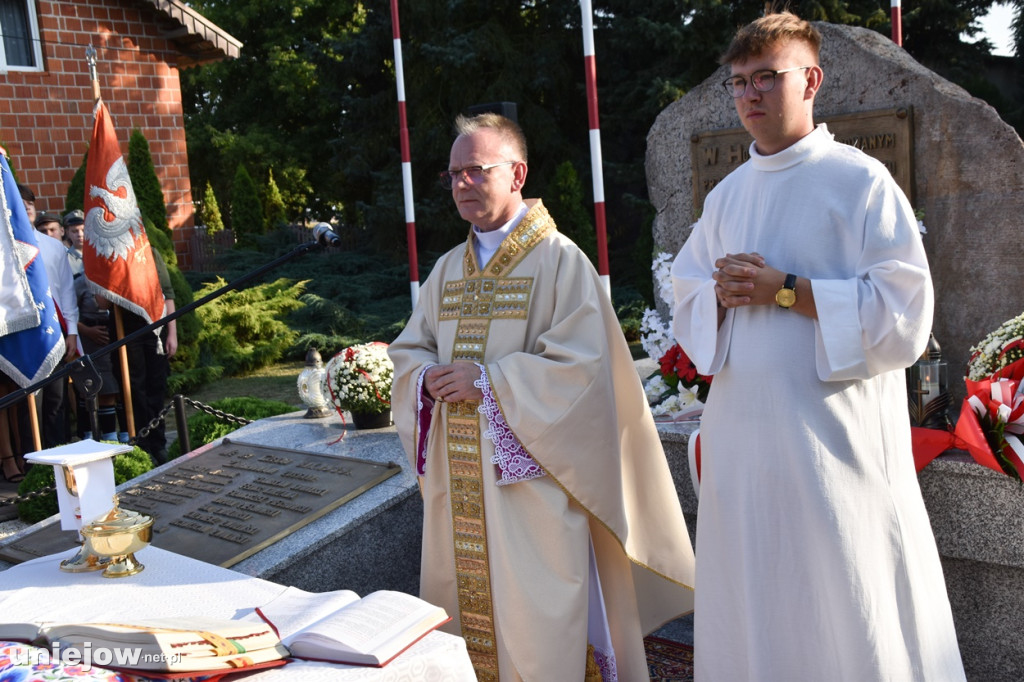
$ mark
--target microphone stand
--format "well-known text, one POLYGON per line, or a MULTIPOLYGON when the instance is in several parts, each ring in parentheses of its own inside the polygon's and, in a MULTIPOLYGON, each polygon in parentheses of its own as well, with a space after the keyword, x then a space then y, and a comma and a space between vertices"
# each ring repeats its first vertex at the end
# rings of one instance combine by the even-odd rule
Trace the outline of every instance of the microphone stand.
MULTIPOLYGON (((324 247, 318 240, 300 245, 288 253, 244 275, 209 294, 187 305, 177 309, 172 313, 113 342, 89 354, 81 356, 57 369, 47 377, 27 387, 13 391, 0 399, 0 410, 8 407, 30 394, 54 381, 65 378, 74 372, 91 371, 93 376, 97 376, 92 360, 105 356, 147 333, 151 333, 156 329, 231 291, 238 289, 252 280, 294 258, 315 248, 319 249, 324 247)), ((101 386, 96 384, 92 397, 98 394, 101 386)), ((93 424, 93 433, 99 433, 98 424, 93 424)), ((95 420, 95 410, 91 410, 95 420)))

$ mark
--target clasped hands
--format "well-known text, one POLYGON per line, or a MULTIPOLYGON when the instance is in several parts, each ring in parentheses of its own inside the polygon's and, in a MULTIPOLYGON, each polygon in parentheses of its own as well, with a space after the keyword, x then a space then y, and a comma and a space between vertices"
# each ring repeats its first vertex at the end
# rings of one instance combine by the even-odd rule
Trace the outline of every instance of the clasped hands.
POLYGON ((467 361, 458 361, 450 364, 433 365, 426 370, 423 383, 424 389, 434 400, 445 402, 458 402, 468 400, 482 400, 483 396, 482 390, 473 384, 481 377, 481 370, 475 363, 467 361))
POLYGON ((785 282, 785 273, 766 264, 764 257, 757 253, 749 253, 729 254, 715 261, 715 270, 711 277, 716 281, 715 290, 719 305, 724 308, 735 308, 747 305, 763 305, 775 303, 775 295, 785 282))

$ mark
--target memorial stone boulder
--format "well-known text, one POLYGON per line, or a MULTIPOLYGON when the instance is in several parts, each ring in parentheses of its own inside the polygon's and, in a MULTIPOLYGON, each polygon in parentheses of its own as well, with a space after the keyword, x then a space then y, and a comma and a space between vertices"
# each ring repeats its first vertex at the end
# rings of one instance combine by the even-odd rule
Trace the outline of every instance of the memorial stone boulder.
MULTIPOLYGON (((949 364, 949 383, 956 410, 964 394, 963 380, 971 347, 1002 322, 1018 314, 1024 306, 1024 268, 1020 267, 1021 227, 1024 217, 1024 144, 1013 128, 1001 120, 992 107, 917 62, 880 33, 855 27, 816 23, 823 36, 821 64, 826 77, 815 104, 815 121, 883 110, 904 112, 909 121, 910 197, 914 209, 923 210, 927 233, 923 237, 935 284, 936 302, 933 331, 949 364)), ((658 248, 675 254, 688 236, 702 207, 696 202, 690 141, 712 131, 741 128, 732 100, 719 85, 730 73, 725 65, 661 113, 648 133, 646 167, 650 198, 656 210, 654 238, 658 248)))

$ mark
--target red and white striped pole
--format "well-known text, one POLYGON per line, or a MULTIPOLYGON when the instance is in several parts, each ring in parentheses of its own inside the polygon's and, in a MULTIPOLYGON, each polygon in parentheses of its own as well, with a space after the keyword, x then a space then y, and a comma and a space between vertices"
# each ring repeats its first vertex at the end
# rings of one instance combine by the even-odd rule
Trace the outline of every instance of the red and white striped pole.
POLYGON ((901 0, 891 0, 891 12, 892 40, 897 46, 902 46, 902 27, 901 0))
POLYGON ((594 45, 592 6, 590 0, 580 0, 583 30, 584 56, 589 126, 589 133, 592 169, 595 221, 598 255, 598 271, 607 294, 611 297, 604 196, 602 156, 598 112, 598 103, 596 79, 596 63, 594 45))
POLYGON ((390 4, 393 29, 393 37, 400 131, 401 158, 407 243, 410 273, 410 289, 413 310, 418 303, 419 285, 412 175, 411 168, 411 158, 407 118, 398 5, 397 0, 391 0, 390 4))

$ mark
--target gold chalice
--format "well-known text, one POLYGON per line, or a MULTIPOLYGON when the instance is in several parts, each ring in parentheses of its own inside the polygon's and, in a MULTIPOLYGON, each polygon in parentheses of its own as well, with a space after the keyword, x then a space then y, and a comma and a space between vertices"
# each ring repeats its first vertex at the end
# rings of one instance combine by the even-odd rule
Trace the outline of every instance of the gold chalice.
POLYGON ((125 577, 141 572, 145 567, 134 557, 134 553, 149 545, 152 537, 153 517, 118 507, 118 496, 114 495, 114 508, 105 515, 82 527, 81 532, 85 539, 82 552, 86 557, 96 557, 102 565, 104 577, 125 577))

